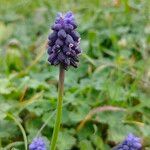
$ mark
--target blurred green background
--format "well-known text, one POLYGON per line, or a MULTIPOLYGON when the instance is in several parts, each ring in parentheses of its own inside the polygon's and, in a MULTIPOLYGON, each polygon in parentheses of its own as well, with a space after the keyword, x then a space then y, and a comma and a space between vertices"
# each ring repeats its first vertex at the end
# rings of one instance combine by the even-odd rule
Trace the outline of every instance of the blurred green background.
POLYGON ((55 112, 57 97, 58 67, 50 66, 47 61, 46 46, 47 38, 57 12, 65 12, 70 10, 74 12, 78 25, 78 30, 81 35, 81 45, 83 52, 80 58, 80 63, 77 69, 71 68, 66 72, 65 85, 65 92, 63 110, 63 118, 57 148, 59 150, 108 150, 123 140, 128 133, 132 133, 142 138, 143 144, 143 149, 150 150, 150 140, 150 0, 65 0, 0 0, 0 145, 1 149, 7 150, 11 149, 16 150, 25 150, 24 146, 30 143, 35 136, 40 135, 44 137, 48 143, 51 139, 55 116, 55 112))

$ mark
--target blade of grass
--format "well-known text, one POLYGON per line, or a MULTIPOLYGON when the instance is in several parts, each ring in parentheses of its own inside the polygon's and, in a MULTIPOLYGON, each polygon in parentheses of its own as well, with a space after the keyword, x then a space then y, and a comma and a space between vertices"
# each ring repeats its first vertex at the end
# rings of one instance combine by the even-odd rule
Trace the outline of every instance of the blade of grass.
POLYGON ((25 150, 28 150, 27 145, 28 147, 28 143, 26 133, 24 129, 19 120, 14 117, 16 116, 11 115, 13 114, 7 113, 7 116, 13 120, 15 120, 13 121, 17 124, 21 131, 23 136, 24 142, 25 150))
POLYGON ((15 146, 19 146, 23 144, 25 142, 19 141, 15 142, 8 144, 5 148, 4 146, 3 150, 9 150, 13 147, 15 146))
POLYGON ((42 98, 43 92, 43 91, 39 93, 38 93, 32 97, 28 100, 26 100, 18 104, 16 107, 19 107, 21 109, 17 112, 20 112, 26 107, 30 105, 35 102, 37 102, 37 98, 38 100, 41 96, 42 98))
POLYGON ((84 126, 86 122, 90 120, 92 117, 94 115, 99 112, 110 111, 125 111, 125 109, 123 108, 111 106, 103 106, 101 107, 97 107, 91 110, 87 115, 80 123, 77 127, 77 131, 81 130, 84 126))
POLYGON ((84 53, 82 55, 83 59, 84 58, 94 66, 96 67, 96 65, 93 59, 84 53))

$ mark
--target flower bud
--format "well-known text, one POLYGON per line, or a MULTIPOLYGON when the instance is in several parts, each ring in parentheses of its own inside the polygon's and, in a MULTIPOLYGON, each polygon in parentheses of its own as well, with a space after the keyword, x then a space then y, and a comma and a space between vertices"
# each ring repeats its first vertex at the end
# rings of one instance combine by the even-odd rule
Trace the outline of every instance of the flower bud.
POLYGON ((46 150, 46 144, 44 140, 40 137, 33 139, 32 143, 29 145, 29 150, 46 150))
POLYGON ((142 148, 141 139, 137 137, 130 133, 125 139, 122 143, 115 147, 113 150, 142 150, 142 148))

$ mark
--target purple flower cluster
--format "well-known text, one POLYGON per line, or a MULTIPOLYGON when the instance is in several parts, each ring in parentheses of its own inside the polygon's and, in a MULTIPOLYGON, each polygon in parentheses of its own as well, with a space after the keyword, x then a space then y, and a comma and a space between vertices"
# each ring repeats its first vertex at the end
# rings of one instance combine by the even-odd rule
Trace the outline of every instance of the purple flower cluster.
POLYGON ((63 65, 64 69, 67 69, 69 65, 70 66, 77 67, 78 60, 78 56, 81 52, 81 50, 79 46, 80 40, 80 36, 78 32, 76 31, 77 25, 75 21, 74 16, 72 12, 67 12, 66 14, 58 13, 54 24, 51 29, 54 31, 49 35, 48 40, 48 52, 49 56, 48 60, 51 64, 52 65, 56 65, 60 64, 63 65))
POLYGON ((141 140, 141 139, 137 137, 130 133, 122 143, 120 144, 115 148, 112 150, 141 150, 142 149, 141 140))
POLYGON ((29 145, 29 150, 46 150, 46 144, 42 138, 40 137, 33 139, 32 143, 29 145))

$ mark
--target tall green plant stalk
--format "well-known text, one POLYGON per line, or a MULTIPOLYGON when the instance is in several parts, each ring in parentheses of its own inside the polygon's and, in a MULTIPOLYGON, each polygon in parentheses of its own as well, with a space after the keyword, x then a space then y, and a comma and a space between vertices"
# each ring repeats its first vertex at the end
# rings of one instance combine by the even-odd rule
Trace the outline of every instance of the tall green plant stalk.
POLYGON ((62 115, 62 111, 63 97, 64 85, 65 71, 62 65, 60 64, 59 76, 58 91, 58 95, 57 108, 56 119, 54 128, 52 138, 51 146, 51 150, 55 150, 56 146, 56 144, 59 132, 61 121, 62 115))

